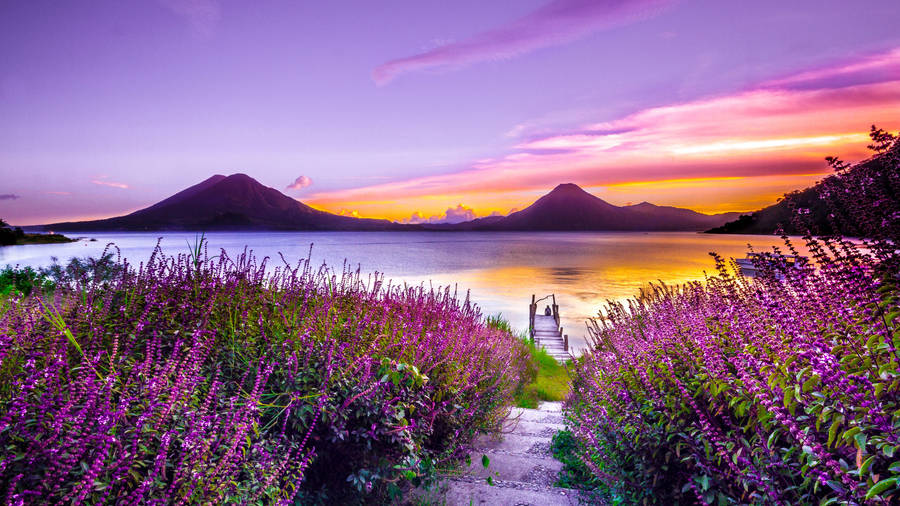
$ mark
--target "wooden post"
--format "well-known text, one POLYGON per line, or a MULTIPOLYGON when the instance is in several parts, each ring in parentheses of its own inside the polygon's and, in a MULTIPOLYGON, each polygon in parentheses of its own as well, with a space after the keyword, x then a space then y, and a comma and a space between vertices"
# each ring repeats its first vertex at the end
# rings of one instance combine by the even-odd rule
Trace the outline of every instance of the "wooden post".
POLYGON ((552 300, 552 314, 557 325, 560 323, 559 308, 556 302, 555 295, 556 294, 551 294, 552 300))
POLYGON ((534 324, 537 307, 535 299, 537 297, 533 293, 531 303, 529 306, 529 332, 531 341, 533 342, 535 337, 534 324))
POLYGON ((569 344, 568 341, 568 336, 566 333, 564 336, 564 350, 567 351, 568 351, 569 344))

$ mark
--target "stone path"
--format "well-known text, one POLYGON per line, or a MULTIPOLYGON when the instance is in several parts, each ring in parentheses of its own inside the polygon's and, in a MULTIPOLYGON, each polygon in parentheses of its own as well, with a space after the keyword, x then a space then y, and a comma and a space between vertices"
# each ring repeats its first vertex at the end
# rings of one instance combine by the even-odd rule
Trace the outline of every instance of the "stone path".
POLYGON ((562 464, 551 456, 550 447, 553 435, 564 428, 560 403, 545 402, 537 409, 514 408, 509 418, 505 423, 502 438, 483 436, 476 440, 475 448, 471 455, 471 464, 461 470, 461 474, 447 477, 436 491, 431 491, 422 499, 435 504, 462 505, 518 506, 571 505, 578 504, 578 491, 553 487, 562 464), (490 463, 486 469, 482 463, 482 456, 487 456, 490 463), (489 476, 493 485, 487 482, 489 476))

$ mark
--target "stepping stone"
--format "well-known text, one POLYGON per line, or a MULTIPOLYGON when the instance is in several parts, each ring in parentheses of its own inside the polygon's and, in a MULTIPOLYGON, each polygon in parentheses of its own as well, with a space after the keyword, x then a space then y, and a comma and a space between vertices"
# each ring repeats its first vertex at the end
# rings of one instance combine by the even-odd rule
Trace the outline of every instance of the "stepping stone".
POLYGON ((501 439, 489 436, 482 436, 475 440, 475 448, 473 454, 492 452, 501 453, 527 455, 533 455, 546 458, 551 457, 550 450, 550 445, 545 437, 515 434, 505 434, 501 439))
MULTIPOLYGON (((493 486, 483 483, 479 483, 459 481, 451 481, 446 483, 447 487, 443 500, 450 506, 482 505, 487 506, 566 506, 579 504, 577 491, 566 489, 547 487, 538 488, 522 487, 517 484, 497 483, 493 486)), ((439 500, 437 504, 442 504, 439 500)))
POLYGON ((564 429, 565 425, 562 423, 546 423, 529 420, 517 420, 511 419, 503 423, 502 430, 503 433, 512 433, 524 435, 535 435, 550 438, 555 433, 564 429))

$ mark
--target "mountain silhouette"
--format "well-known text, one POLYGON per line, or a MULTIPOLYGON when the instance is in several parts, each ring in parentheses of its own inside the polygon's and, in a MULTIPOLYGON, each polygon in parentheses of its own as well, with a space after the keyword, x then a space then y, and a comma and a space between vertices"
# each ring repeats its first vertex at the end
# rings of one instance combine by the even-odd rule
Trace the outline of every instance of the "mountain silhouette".
POLYGON ((700 231, 721 225, 737 217, 738 213, 708 215, 687 209, 665 206, 659 206, 645 202, 628 206, 615 206, 587 192, 575 183, 561 184, 526 208, 502 218, 476 220, 458 225, 454 228, 472 230, 526 230, 549 231, 700 231))
POLYGON ((314 209, 244 174, 234 174, 229 176, 215 175, 148 207, 123 216, 91 221, 55 223, 43 226, 47 229, 84 231, 93 230, 330 230, 338 231, 413 230, 456 230, 489 231, 495 230, 578 231, 698 231, 720 226, 738 217, 738 213, 708 215, 681 208, 654 205, 646 202, 629 206, 614 206, 570 183, 561 184, 526 208, 503 217, 491 216, 453 225, 406 225, 384 220, 355 218, 337 215, 314 209))
POLYGON ((57 223, 44 226, 54 230, 294 230, 395 230, 408 227, 385 220, 365 219, 341 216, 314 209, 288 196, 273 188, 267 187, 245 174, 234 174, 229 176, 215 175, 170 197, 151 206, 123 216, 91 221, 57 223))

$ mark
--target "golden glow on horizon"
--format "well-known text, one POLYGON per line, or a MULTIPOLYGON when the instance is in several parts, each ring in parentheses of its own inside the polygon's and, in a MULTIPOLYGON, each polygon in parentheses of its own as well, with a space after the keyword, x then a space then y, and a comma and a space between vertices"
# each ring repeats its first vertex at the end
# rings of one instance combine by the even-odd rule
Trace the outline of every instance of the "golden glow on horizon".
MULTIPOLYGON (((583 185, 586 191, 615 205, 628 205, 646 201, 654 204, 680 207, 710 214, 729 212, 750 212, 775 203, 785 193, 810 186, 829 173, 814 173, 783 176, 688 178, 654 181, 631 181, 606 185, 583 185)), ((524 209, 553 188, 547 188, 536 191, 502 191, 488 193, 433 195, 390 201, 359 201, 328 203, 305 201, 312 207, 337 214, 397 221, 407 220, 415 212, 424 217, 443 216, 447 209, 460 204, 473 209, 477 217, 485 217, 494 213, 507 214, 512 210, 524 209)))
POLYGON ((747 179, 746 177, 740 176, 732 177, 720 177, 698 178, 690 178, 670 179, 654 181, 630 181, 600 186, 602 187, 611 188, 645 186, 676 185, 687 184, 693 184, 709 182, 734 181, 747 179))
POLYGON ((673 147, 672 152, 679 155, 688 155, 712 153, 722 153, 742 151, 755 151, 812 146, 835 146, 840 144, 859 143, 864 143, 868 141, 868 135, 864 133, 853 133, 851 134, 829 135, 809 137, 782 138, 749 140, 728 140, 707 144, 673 147))

